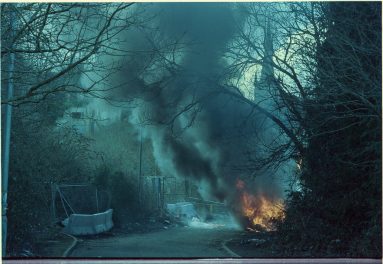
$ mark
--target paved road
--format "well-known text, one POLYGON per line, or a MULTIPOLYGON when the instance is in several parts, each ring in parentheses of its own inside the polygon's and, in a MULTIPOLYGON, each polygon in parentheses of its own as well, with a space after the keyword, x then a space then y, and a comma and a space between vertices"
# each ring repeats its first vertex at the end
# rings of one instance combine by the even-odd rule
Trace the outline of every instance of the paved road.
POLYGON ((232 238, 233 236, 237 236, 241 232, 233 229, 222 227, 211 228, 185 227, 178 227, 167 230, 163 230, 150 233, 111 237, 80 241, 72 252, 68 257, 77 257, 128 258, 175 258, 231 257, 229 253, 222 248, 222 242, 232 238))

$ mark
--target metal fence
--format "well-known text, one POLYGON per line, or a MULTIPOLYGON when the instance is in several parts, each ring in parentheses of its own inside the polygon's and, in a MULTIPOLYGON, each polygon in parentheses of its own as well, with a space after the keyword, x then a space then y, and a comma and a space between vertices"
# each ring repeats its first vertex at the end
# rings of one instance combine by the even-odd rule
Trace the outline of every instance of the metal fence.
POLYGON ((141 200, 150 210, 159 211, 163 211, 167 204, 172 204, 180 202, 190 202, 194 204, 197 211, 211 214, 227 212, 227 206, 223 203, 212 201, 205 201, 198 197, 197 188, 189 181, 175 177, 155 176, 143 176, 141 179, 142 192, 141 190, 141 200))

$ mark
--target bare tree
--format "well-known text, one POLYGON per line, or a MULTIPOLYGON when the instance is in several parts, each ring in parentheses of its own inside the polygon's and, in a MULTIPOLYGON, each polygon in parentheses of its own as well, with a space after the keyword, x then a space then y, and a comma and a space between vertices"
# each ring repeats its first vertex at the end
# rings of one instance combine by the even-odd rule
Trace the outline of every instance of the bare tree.
MULTIPOLYGON (((331 94, 337 94, 336 98, 347 96, 351 101, 337 100, 332 100, 326 103, 332 107, 344 106, 353 102, 358 102, 360 108, 354 109, 346 108, 345 112, 330 115, 315 125, 319 127, 325 124, 331 120, 353 116, 362 108, 366 110, 366 118, 381 118, 381 114, 376 104, 371 101, 374 96, 378 96, 377 89, 358 91, 340 83, 335 90, 321 91, 319 95, 317 89, 319 76, 334 81, 338 76, 329 76, 330 72, 336 74, 338 65, 328 64, 325 73, 318 65, 320 59, 330 61, 325 58, 318 51, 326 39, 326 30, 331 22, 324 19, 327 3, 287 3, 268 5, 253 3, 245 6, 242 10, 246 17, 246 21, 226 53, 227 58, 232 62, 230 69, 233 75, 242 78, 250 73, 255 78, 259 78, 260 67, 269 64, 274 70, 275 75, 273 79, 275 83, 274 90, 269 90, 268 96, 275 101, 275 110, 282 112, 284 116, 282 120, 286 128, 281 127, 287 135, 294 134, 302 146, 296 146, 302 156, 303 147, 310 138, 317 136, 307 120, 310 109, 315 106, 320 98, 329 98, 331 94), (272 59, 267 59, 263 43, 266 21, 272 24, 273 40, 275 49, 272 55, 272 59)), ((336 42, 333 48, 340 50, 346 46, 350 47, 350 51, 345 58, 340 58, 345 64, 352 68, 355 76, 361 76, 370 87, 379 87, 375 79, 371 79, 357 53, 364 49, 363 43, 357 44, 352 39, 341 37, 336 42)), ((356 25, 350 20, 349 24, 355 26, 355 34, 367 41, 368 33, 360 26, 356 25)), ((378 53, 379 43, 374 43, 369 50, 363 51, 373 53, 378 53)), ((338 129, 347 129, 349 125, 338 129)), ((262 103, 258 103, 258 107, 262 107, 262 103)), ((254 89, 258 89, 256 83, 254 89)), ((330 133, 335 131, 326 131, 330 133)), ((353 78, 352 76, 344 77, 353 78)))
MULTIPOLYGON (((15 95, 7 101, 3 99, 2 103, 18 104, 28 102, 37 102, 52 93, 61 92, 69 92, 92 93, 103 90, 110 89, 106 80, 119 68, 116 61, 110 58, 105 61, 105 56, 118 56, 123 52, 118 45, 122 40, 121 34, 134 25, 138 24, 137 15, 132 9, 132 3, 107 4, 90 4, 84 3, 56 4, 52 3, 48 4, 34 3, 30 4, 2 4, 2 64, 6 65, 8 61, 8 54, 16 54, 16 64, 14 73, 15 95), (16 27, 10 29, 10 20, 9 16, 12 11, 16 13, 16 27), (81 84, 78 79, 81 74, 90 80, 81 84), (15 31, 10 34, 9 30, 15 31)), ((2 67, 2 83, 7 81, 6 67, 2 67)))
MULTIPOLYGON (((331 231, 324 236, 332 237, 337 232, 347 240, 347 233, 350 237, 364 236, 377 242, 378 236, 371 237, 371 230, 381 225, 381 212, 379 208, 381 192, 381 137, 381 33, 380 25, 381 15, 379 4, 365 3, 348 4, 332 3, 289 3, 266 5, 254 3, 245 6, 243 11, 246 15, 244 26, 240 28, 238 36, 233 41, 226 55, 232 63, 229 69, 233 77, 232 83, 237 84, 243 83, 244 76, 253 76, 247 82, 254 85, 254 89, 259 88, 259 80, 260 67, 271 66, 274 71, 273 85, 268 91, 268 98, 275 102, 269 110, 263 102, 242 94, 237 96, 257 108, 261 107, 292 143, 292 152, 286 151, 279 156, 277 149, 271 151, 271 158, 268 162, 275 162, 289 155, 298 159, 301 170, 299 175, 302 191, 292 198, 287 226, 302 222, 294 230, 303 229, 308 238, 301 243, 322 243, 309 236, 317 230, 309 225, 314 223, 331 231), (263 44, 266 20, 271 22, 273 34, 274 49, 271 60, 263 44), (370 227, 366 228, 362 236, 360 226, 363 221, 370 221, 370 227), (344 223, 348 223, 354 230, 344 228, 344 223), (356 212, 364 212, 355 217, 356 212)), ((244 91, 237 85, 239 92, 244 91)), ((371 248, 377 247, 374 243, 371 248)))

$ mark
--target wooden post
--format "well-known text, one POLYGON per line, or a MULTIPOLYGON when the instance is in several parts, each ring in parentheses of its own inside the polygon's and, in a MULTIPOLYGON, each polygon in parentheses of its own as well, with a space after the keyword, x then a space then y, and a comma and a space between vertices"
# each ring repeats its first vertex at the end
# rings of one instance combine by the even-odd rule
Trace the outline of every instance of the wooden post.
POLYGON ((51 207, 52 211, 53 221, 51 222, 56 222, 56 209, 55 205, 56 197, 56 187, 54 183, 52 181, 51 184, 51 191, 52 205, 52 209, 51 207))

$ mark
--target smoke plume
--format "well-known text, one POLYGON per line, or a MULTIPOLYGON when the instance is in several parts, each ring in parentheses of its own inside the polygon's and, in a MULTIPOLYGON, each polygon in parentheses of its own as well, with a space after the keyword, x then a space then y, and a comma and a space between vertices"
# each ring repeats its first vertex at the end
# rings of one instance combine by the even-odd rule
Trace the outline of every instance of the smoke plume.
MULTIPOLYGON (((141 77, 142 69, 151 61, 148 55, 146 59, 130 57, 125 66, 125 77, 128 81, 124 91, 125 95, 135 99, 135 107, 131 112, 131 122, 151 140, 156 161, 163 175, 171 175, 195 179, 207 186, 206 192, 219 200, 234 204, 236 197, 236 183, 238 179, 247 181, 251 191, 273 198, 282 196, 282 189, 274 170, 264 170, 254 174, 254 169, 251 165, 252 159, 257 151, 258 137, 261 127, 254 116, 253 108, 230 95, 221 92, 219 84, 225 79, 225 62, 222 55, 229 41, 233 38, 239 22, 231 5, 224 3, 161 3, 149 6, 155 14, 153 22, 159 35, 164 39, 178 39, 190 43, 178 58, 178 69, 176 73, 161 76, 157 82, 155 77, 141 77), (251 176, 255 176, 255 180, 250 180, 251 176)), ((133 47, 146 47, 145 38, 136 36, 135 42, 129 45, 133 47)), ((153 76, 161 75, 158 71, 153 76)))

